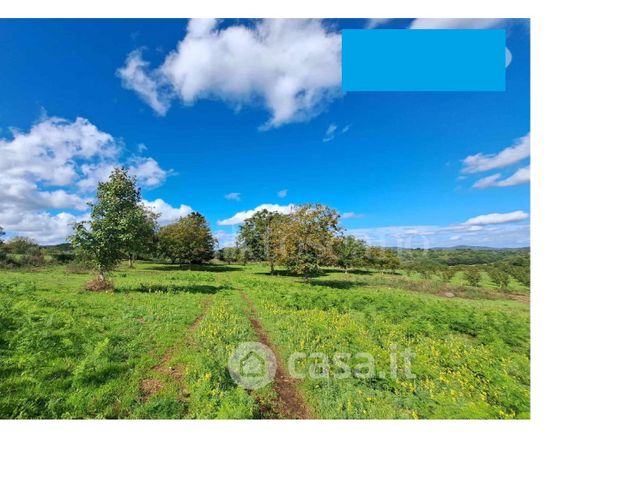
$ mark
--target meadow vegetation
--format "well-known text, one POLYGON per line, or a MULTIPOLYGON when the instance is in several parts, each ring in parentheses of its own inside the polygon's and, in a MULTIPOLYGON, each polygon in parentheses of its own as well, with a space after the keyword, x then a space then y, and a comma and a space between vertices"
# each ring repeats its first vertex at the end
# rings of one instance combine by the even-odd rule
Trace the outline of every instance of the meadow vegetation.
POLYGON ((0 271, 0 418, 247 418, 280 417, 271 408, 277 396, 270 385, 258 391, 247 391, 234 384, 225 364, 238 343, 257 340, 243 298, 251 299, 283 365, 294 350, 308 355, 296 363, 297 371, 307 376, 297 383, 315 418, 524 418, 529 416, 529 306, 512 296, 527 293, 527 288, 515 282, 519 292, 505 292, 483 287, 460 293, 458 285, 410 277, 400 272, 328 270, 309 281, 285 274, 270 276, 268 264, 180 266, 139 262, 132 270, 123 265, 113 274, 114 289, 105 293, 84 290, 87 273, 71 273, 63 266, 44 267, 33 271, 0 271), (365 351, 373 355, 377 372, 369 377, 321 378, 308 377, 317 353, 332 355, 338 351, 354 354, 365 351), (388 371, 390 350, 415 352, 411 367, 416 379, 379 377, 379 372, 388 371))
POLYGON ((157 215, 143 206, 136 180, 123 169, 116 169, 107 181, 100 183, 87 220, 76 225, 69 244, 45 247, 20 236, 3 242, 0 228, 0 418, 269 418, 292 417, 341 418, 528 418, 530 413, 529 250, 452 249, 410 250, 372 246, 343 232, 337 210, 321 204, 302 204, 286 215, 260 210, 241 225, 235 246, 219 249, 205 217, 194 212, 160 229, 157 215), (263 341, 275 351, 281 373, 275 382, 254 391, 237 385, 227 368, 229 358, 241 342, 263 341))

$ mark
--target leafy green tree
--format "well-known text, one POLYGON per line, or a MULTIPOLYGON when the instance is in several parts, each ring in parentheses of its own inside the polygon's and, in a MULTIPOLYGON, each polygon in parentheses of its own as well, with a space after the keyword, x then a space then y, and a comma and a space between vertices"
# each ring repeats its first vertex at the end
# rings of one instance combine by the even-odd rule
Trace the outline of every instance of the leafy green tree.
POLYGON ((108 180, 98 184, 95 203, 90 203, 91 210, 90 219, 76 224, 74 232, 70 239, 72 244, 94 267, 98 272, 98 280, 101 285, 105 283, 107 274, 114 269, 123 258, 131 251, 138 241, 139 232, 138 225, 141 221, 142 210, 140 190, 136 185, 136 179, 128 175, 127 169, 117 168, 112 171, 108 180))
POLYGON ((505 270, 495 267, 494 267, 486 271, 494 283, 502 290, 507 290, 509 283, 509 274, 505 270))
POLYGON ((479 287, 481 279, 481 274, 479 269, 474 267, 468 267, 465 271, 465 278, 468 284, 474 287, 479 287))
POLYGON ((240 259, 240 249, 237 247, 223 247, 219 252, 219 259, 228 264, 237 263, 240 259))
POLYGON ((254 214, 241 225, 237 238, 237 244, 240 249, 244 251, 244 255, 248 261, 264 261, 269 262, 271 274, 274 273, 275 256, 271 248, 274 244, 270 243, 273 237, 273 227, 276 226, 285 215, 263 209, 254 214))
POLYGON ((214 252, 217 241, 213 236, 207 220, 200 213, 194 212, 186 216, 180 218, 174 223, 163 227, 159 230, 158 239, 158 246, 160 255, 171 260, 172 264, 176 262, 198 264, 211 260, 214 256, 214 252))
POLYGON ((135 258, 143 254, 150 253, 154 250, 155 238, 158 228, 158 219, 160 215, 139 204, 139 209, 134 213, 131 219, 132 223, 131 229, 132 229, 131 235, 128 239, 127 244, 128 265, 132 269, 135 258))
POLYGON ((440 276, 442 281, 445 283, 450 283, 456 272, 455 268, 451 266, 445 266, 447 267, 442 267, 438 272, 440 276))
POLYGON ((345 273, 351 268, 357 266, 363 262, 367 249, 366 243, 364 241, 349 235, 337 237, 334 244, 334 252, 339 266, 344 269, 345 273))
POLYGON ((394 270, 400 267, 400 261, 394 249, 373 246, 368 248, 365 259, 368 266, 375 268, 384 273, 385 270, 394 270))
POLYGON ((6 253, 21 254, 26 255, 35 254, 40 252, 40 247, 34 240, 27 237, 17 236, 7 241, 4 245, 6 253))
POLYGON ((270 250, 275 256, 275 262, 285 265, 290 272, 307 278, 320 272, 323 264, 331 264, 335 261, 334 246, 335 237, 340 233, 339 214, 336 210, 321 204, 305 204, 296 208, 294 212, 286 216, 276 217, 271 223, 271 232, 269 238, 270 250))

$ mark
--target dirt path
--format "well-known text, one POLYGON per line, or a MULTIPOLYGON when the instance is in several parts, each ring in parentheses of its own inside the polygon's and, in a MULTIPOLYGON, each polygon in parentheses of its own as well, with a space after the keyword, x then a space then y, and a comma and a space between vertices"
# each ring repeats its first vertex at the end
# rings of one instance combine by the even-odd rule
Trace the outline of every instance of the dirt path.
POLYGON ((277 352, 264 329, 255 307, 252 301, 245 292, 242 291, 242 297, 247 306, 247 315, 261 343, 270 348, 276 356, 277 364, 275 377, 272 384, 277 394, 277 400, 264 401, 264 400, 259 401, 261 414, 264 419, 313 419, 312 412, 308 407, 298 389, 296 380, 289 376, 288 372, 283 366, 277 356, 277 352))
POLYGON ((171 363, 175 357, 178 350, 181 346, 189 342, 190 335, 196 330, 206 314, 212 302, 212 294, 203 300, 201 311, 188 328, 188 335, 175 345, 166 350, 161 359, 160 363, 152 369, 152 376, 143 380, 140 385, 140 389, 143 395, 144 402, 159 392, 165 387, 164 376, 168 376, 175 380, 180 390, 180 397, 185 400, 189 395, 184 380, 184 367, 180 365, 172 365, 171 363))

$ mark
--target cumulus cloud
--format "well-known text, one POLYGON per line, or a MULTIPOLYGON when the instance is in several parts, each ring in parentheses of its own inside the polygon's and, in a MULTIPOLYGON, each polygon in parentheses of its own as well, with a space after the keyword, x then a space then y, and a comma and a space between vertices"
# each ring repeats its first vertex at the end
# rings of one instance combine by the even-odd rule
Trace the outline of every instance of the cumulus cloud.
POLYGON ((135 176, 139 185, 146 188, 152 188, 163 184, 169 175, 173 174, 173 170, 165 170, 161 168, 157 161, 151 157, 131 156, 125 163, 111 162, 103 162, 95 164, 85 164, 80 166, 80 170, 84 176, 75 184, 81 191, 91 191, 95 190, 99 182, 106 181, 113 170, 118 167, 126 167, 131 175, 135 176))
POLYGON ((152 187, 162 183, 171 172, 162 169, 154 159, 149 157, 132 156, 123 163, 118 162, 124 152, 122 146, 109 134, 100 130, 88 120, 80 117, 72 121, 55 117, 42 117, 27 131, 10 130, 11 138, 0 138, 0 225, 11 235, 22 235, 29 236, 42 243, 61 242, 71 233, 71 223, 81 220, 98 182, 106 179, 113 168, 120 165, 126 165, 144 187, 152 187))
POLYGON ((232 192, 225 195, 224 196, 225 199, 235 201, 240 201, 241 199, 241 194, 237 192, 232 192))
POLYGON ((491 154, 485 154, 479 153, 467 156, 462 162, 463 166, 461 172, 466 173, 476 173, 504 167, 517 163, 526 159, 530 156, 530 132, 515 141, 512 146, 506 148, 497 153, 491 154))
POLYGON ((166 58, 160 67, 153 69, 142 59, 140 51, 134 51, 127 57, 125 66, 118 71, 125 87, 133 90, 159 114, 165 114, 168 108, 170 95, 190 104, 202 99, 222 100, 236 108, 260 103, 272 116, 262 127, 273 128, 289 123, 307 120, 319 113, 330 101, 340 95, 341 71, 341 35, 331 30, 320 20, 288 19, 267 19, 222 28, 217 20, 193 19, 188 24, 186 36, 166 58))
POLYGON ((259 211, 266 210, 283 214, 290 214, 295 208, 294 204, 283 205, 273 204, 262 204, 250 210, 235 213, 232 217, 222 220, 217 221, 217 225, 223 226, 240 224, 252 216, 259 211))
POLYGON ((4 213, 0 212, 0 223, 7 232, 13 232, 22 236, 26 236, 33 239, 42 244, 54 244, 63 242, 71 233, 73 224, 86 218, 87 215, 74 215, 70 213, 64 212, 53 215, 44 211, 36 212, 14 213, 4 213))
POLYGON ((277 192, 277 196, 280 198, 285 198, 287 196, 288 192, 288 190, 286 189, 284 189, 277 192))
POLYGON ((127 165, 130 174, 135 176, 138 182, 141 186, 149 188, 158 186, 164 183, 166 179, 169 175, 173 174, 173 170, 165 170, 161 168, 156 160, 150 157, 133 156, 129 159, 127 165))
POLYGON ((507 213, 494 213, 473 217, 464 222, 464 225, 484 225, 508 223, 527 219, 529 215, 523 211, 519 210, 507 213))
POLYGON ((498 173, 483 178, 474 183, 473 188, 484 189, 482 188, 497 187, 503 187, 514 186, 530 182, 530 165, 519 169, 512 175, 505 179, 500 179, 502 175, 498 173))
POLYGON ((179 218, 187 215, 194 211, 190 206, 183 204, 176 208, 159 198, 152 201, 143 200, 144 206, 160 215, 158 221, 160 225, 166 225, 174 222, 179 218))
POLYGON ((166 85, 164 78, 156 71, 150 69, 149 63, 143 60, 141 50, 135 50, 129 54, 123 67, 117 70, 117 76, 121 79, 123 87, 135 91, 140 97, 145 102, 158 114, 162 116, 166 114, 170 106, 171 100, 171 94, 166 85))
POLYGON ((59 118, 50 117, 39 120, 27 134, 14 130, 12 140, 0 139, 0 170, 5 178, 15 178, 28 179, 56 186, 68 185, 77 178, 76 161, 80 159, 87 160, 94 159, 113 159, 120 153, 120 148, 112 136, 100 130, 86 119, 78 117, 74 122, 59 118))

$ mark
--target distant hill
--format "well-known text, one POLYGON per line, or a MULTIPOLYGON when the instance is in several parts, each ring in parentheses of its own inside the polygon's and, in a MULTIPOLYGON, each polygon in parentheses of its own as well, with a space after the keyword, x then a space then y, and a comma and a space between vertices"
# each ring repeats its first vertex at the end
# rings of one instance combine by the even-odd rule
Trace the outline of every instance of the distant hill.
POLYGON ((40 245, 41 248, 48 252, 67 252, 72 251, 72 247, 70 243, 59 243, 61 244, 49 245, 40 245))

